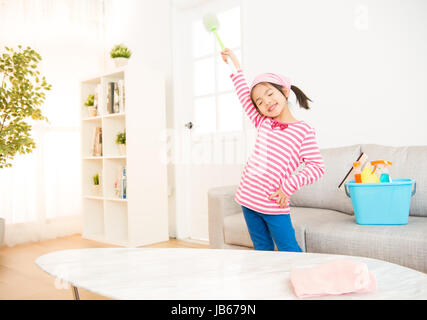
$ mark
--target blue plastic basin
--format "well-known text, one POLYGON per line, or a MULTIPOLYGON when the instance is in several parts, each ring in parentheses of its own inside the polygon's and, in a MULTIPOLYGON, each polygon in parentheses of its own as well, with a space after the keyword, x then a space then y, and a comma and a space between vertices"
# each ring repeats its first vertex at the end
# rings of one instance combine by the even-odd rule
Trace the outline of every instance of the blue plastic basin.
POLYGON ((416 189, 416 182, 411 179, 392 179, 392 183, 356 183, 352 180, 345 183, 345 189, 347 196, 351 198, 357 224, 366 225, 402 225, 408 223, 411 196, 415 195, 416 189))

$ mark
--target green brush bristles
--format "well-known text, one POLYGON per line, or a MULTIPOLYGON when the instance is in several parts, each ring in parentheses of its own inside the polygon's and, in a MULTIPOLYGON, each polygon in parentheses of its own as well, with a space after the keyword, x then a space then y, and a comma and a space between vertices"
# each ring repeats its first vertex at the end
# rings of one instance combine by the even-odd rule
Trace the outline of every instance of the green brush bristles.
POLYGON ((219 27, 219 22, 215 14, 206 14, 203 18, 203 23, 207 31, 210 32, 217 30, 219 27))
POLYGON ((213 32, 217 39, 219 43, 222 50, 226 49, 220 38, 217 32, 217 31, 219 28, 219 22, 215 14, 206 14, 203 18, 203 23, 205 27, 208 32, 213 32))

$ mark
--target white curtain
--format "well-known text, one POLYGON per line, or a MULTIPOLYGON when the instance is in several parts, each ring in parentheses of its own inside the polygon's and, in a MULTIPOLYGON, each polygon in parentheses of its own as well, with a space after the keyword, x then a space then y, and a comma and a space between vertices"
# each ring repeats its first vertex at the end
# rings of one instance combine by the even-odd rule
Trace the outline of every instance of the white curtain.
POLYGON ((0 55, 6 46, 16 48, 20 43, 24 48, 29 46, 40 54, 42 58, 38 69, 52 87, 46 94, 45 104, 42 109, 51 123, 33 122, 32 134, 38 147, 30 154, 16 156, 12 168, 0 169, 0 216, 6 220, 5 243, 10 246, 23 242, 44 240, 82 232, 80 153, 79 115, 81 102, 79 81, 104 69, 105 52, 104 43, 104 1, 100 0, 0 0, 0 55))

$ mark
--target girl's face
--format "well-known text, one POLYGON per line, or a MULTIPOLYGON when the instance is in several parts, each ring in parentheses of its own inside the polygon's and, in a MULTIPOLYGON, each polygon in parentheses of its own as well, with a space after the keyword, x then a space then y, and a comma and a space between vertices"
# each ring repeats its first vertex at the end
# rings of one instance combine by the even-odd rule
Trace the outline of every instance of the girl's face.
POLYGON ((268 83, 260 83, 253 88, 252 92, 252 96, 253 100, 261 113, 265 116, 274 118, 280 115, 284 108, 288 106, 287 100, 284 95, 288 94, 285 87, 283 93, 270 84, 268 83))

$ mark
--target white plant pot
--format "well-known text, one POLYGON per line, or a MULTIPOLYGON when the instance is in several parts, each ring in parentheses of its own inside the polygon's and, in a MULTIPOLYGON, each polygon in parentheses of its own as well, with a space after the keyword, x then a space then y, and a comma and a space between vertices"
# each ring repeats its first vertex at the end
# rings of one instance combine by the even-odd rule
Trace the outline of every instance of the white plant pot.
POLYGON ((126 145, 124 144, 117 144, 119 150, 119 154, 122 155, 126 155, 126 145))
POLYGON ((113 58, 115 66, 117 67, 121 67, 127 65, 128 61, 128 58, 120 57, 116 58, 113 58))
POLYGON ((87 106, 88 115, 89 117, 93 117, 97 116, 97 108, 93 106, 89 106, 88 108, 87 106))
POLYGON ((102 190, 101 185, 92 185, 92 192, 93 196, 102 196, 102 190))

